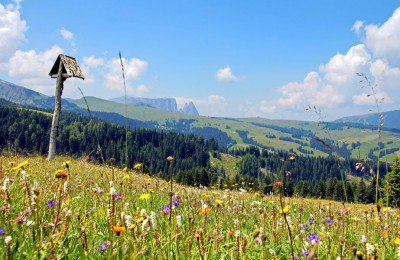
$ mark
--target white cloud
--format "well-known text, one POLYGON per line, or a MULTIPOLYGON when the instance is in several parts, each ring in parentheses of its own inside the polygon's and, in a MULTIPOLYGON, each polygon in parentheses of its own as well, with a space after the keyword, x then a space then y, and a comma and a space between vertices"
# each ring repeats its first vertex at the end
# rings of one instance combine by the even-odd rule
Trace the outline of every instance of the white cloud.
POLYGON ((83 64, 90 68, 96 68, 100 66, 104 65, 104 59, 102 58, 97 58, 93 55, 89 55, 91 56, 84 56, 83 59, 83 64))
MULTIPOLYGON (((104 76, 105 86, 109 89, 118 92, 124 92, 122 73, 121 67, 120 60, 115 58, 108 61, 106 65, 106 72, 104 76)), ((130 93, 134 92, 134 91, 131 85, 132 81, 138 78, 147 70, 148 62, 141 60, 137 58, 133 58, 129 61, 123 58, 124 67, 125 71, 125 75, 127 87, 127 91, 130 93)))
POLYGON ((225 102, 226 101, 224 97, 219 95, 210 95, 207 100, 208 100, 209 103, 214 104, 220 104, 225 102))
POLYGON ((60 28, 60 33, 64 39, 69 41, 74 39, 74 34, 68 30, 64 28, 62 28, 61 30, 60 28))
POLYGON ((366 21, 363 21, 357 20, 353 25, 351 29, 358 35, 360 34, 361 29, 363 26, 365 22, 366 21))
POLYGON ((54 89, 55 83, 53 78, 52 80, 48 74, 52 67, 58 55, 64 51, 60 47, 55 45, 49 49, 43 52, 37 52, 34 50, 25 51, 17 50, 14 55, 10 58, 8 68, 8 75, 15 78, 19 80, 19 82, 25 86, 33 89, 42 93, 49 95, 54 95, 54 89))
POLYGON ((355 76, 357 72, 363 72, 367 67, 371 59, 371 55, 367 51, 364 44, 360 44, 350 48, 350 50, 344 55, 339 53, 332 57, 328 63, 320 67, 320 71, 325 72, 325 77, 331 84, 336 85, 340 85, 349 84, 354 82, 358 79, 355 76))
MULTIPOLYGON (((0 4, 0 63, 6 62, 10 58, 14 52, 18 47, 25 39, 25 33, 28 29, 26 21, 21 19, 19 8, 19 1, 16 1, 15 4, 10 4, 6 6, 0 4)), ((5 66, 4 63, 1 67, 5 66)))
POLYGON ((239 79, 237 76, 233 75, 232 71, 230 66, 229 65, 224 68, 220 69, 216 72, 215 78, 218 80, 227 82, 232 83, 238 81, 239 79))
POLYGON ((390 18, 381 26, 370 24, 371 25, 366 25, 364 29, 365 33, 365 38, 363 40, 367 46, 373 53, 375 57, 385 59, 389 61, 391 65, 400 66, 400 6, 394 12, 390 18))
POLYGON ((391 102, 391 99, 388 94, 382 91, 375 93, 375 96, 370 94, 364 93, 357 95, 355 95, 353 96, 353 100, 354 104, 361 105, 374 105, 376 104, 376 100, 379 102, 384 102, 388 103, 391 102))
POLYGON ((149 92, 151 88, 149 86, 142 84, 138 86, 135 90, 135 91, 138 96, 142 96, 144 94, 149 92))
POLYGON ((386 61, 379 59, 378 59, 371 64, 370 69, 371 74, 375 80, 376 84, 385 88, 397 88, 399 87, 400 77, 400 68, 396 67, 390 67, 390 66, 386 61))

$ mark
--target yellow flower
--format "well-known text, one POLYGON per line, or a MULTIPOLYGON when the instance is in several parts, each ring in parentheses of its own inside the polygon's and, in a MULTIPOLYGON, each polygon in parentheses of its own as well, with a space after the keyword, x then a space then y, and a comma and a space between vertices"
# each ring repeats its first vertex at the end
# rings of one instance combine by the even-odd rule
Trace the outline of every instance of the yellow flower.
POLYGON ((125 172, 127 172, 127 167, 124 167, 122 171, 125 172))
POLYGON ((174 160, 174 157, 170 156, 168 156, 167 158, 167 162, 168 161, 170 162, 174 160))
POLYGON ((127 174, 125 174, 123 178, 124 179, 130 179, 130 176, 127 174))
POLYGON ((149 193, 153 193, 153 189, 149 188, 148 191, 149 193))
POLYGON ((125 227, 117 226, 113 226, 113 231, 118 235, 123 232, 125 232, 125 227))
POLYGON ((28 165, 28 161, 23 161, 25 162, 22 162, 15 167, 10 170, 19 170, 24 169, 24 167, 28 165))
POLYGON ((394 242, 396 245, 400 245, 400 237, 399 237, 395 239, 394 242))
POLYGON ((216 199, 215 202, 216 205, 219 206, 223 203, 223 201, 219 199, 216 199))
POLYGON ((138 169, 142 167, 144 165, 141 163, 136 163, 133 168, 136 169, 138 169))
POLYGON ((10 162, 9 163, 10 167, 11 166, 15 165, 15 163, 16 162, 12 161, 10 162))
POLYGON ((150 194, 149 193, 145 193, 143 194, 138 198, 141 200, 148 200, 150 198, 150 194))
POLYGON ((62 163, 62 167, 69 168, 70 162, 71 161, 66 161, 62 163))
POLYGON ((381 222, 379 218, 374 218, 374 222, 376 223, 380 223, 381 222))
POLYGON ((200 237, 199 233, 196 232, 194 236, 195 238, 199 238, 200 237))
POLYGON ((136 220, 140 223, 142 223, 144 221, 144 217, 140 217, 140 218, 136 220))
POLYGON ((285 206, 281 212, 281 213, 286 214, 290 213, 289 212, 289 207, 287 206, 285 206))

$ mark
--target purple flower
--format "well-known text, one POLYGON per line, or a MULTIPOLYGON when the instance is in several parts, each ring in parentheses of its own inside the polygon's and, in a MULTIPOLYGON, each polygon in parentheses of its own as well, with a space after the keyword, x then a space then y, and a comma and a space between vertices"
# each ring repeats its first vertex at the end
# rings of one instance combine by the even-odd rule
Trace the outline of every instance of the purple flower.
POLYGON ((51 207, 55 206, 56 204, 54 200, 49 200, 47 204, 45 205, 50 208, 51 207))
POLYGON ((310 225, 314 224, 314 220, 313 219, 310 219, 308 220, 309 224, 312 224, 310 225))
POLYGON ((307 249, 301 254, 304 256, 309 256, 310 254, 309 250, 307 249))
POLYGON ((177 200, 172 200, 172 204, 176 207, 181 203, 177 200))
POLYGON ((313 244, 316 243, 320 242, 321 240, 317 237, 318 236, 314 233, 310 234, 308 237, 308 241, 313 244))
POLYGON ((162 208, 162 213, 165 214, 169 214, 170 210, 170 207, 167 205, 162 208))
POLYGON ((104 252, 105 251, 107 250, 107 246, 105 242, 102 242, 100 246, 99 245, 99 250, 104 252))
POLYGON ((1 237, 3 235, 5 235, 5 231, 1 228, 0 229, 0 233, 1 237))
POLYGON ((121 200, 122 198, 123 197, 119 194, 115 195, 115 197, 116 200, 121 200))
POLYGON ((327 221, 329 226, 333 225, 332 224, 332 219, 329 217, 325 217, 324 220, 327 221))
POLYGON ((304 225, 303 228, 305 230, 309 230, 309 226, 308 225, 304 225))

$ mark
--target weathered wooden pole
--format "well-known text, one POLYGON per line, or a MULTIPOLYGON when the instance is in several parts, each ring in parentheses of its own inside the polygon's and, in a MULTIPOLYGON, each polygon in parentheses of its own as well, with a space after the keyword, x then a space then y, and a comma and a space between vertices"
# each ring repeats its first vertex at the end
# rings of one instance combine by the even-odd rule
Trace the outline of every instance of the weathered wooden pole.
POLYGON ((50 160, 54 158, 56 154, 56 139, 58 130, 59 118, 61 110, 61 98, 63 89, 63 85, 66 78, 63 78, 62 74, 62 70, 63 64, 61 58, 59 61, 59 65, 57 78, 55 96, 55 103, 51 129, 50 134, 49 148, 48 155, 48 160, 50 160))
POLYGON ((60 54, 58 57, 49 74, 53 78, 57 78, 56 84, 55 99, 54 111, 52 120, 52 124, 50 132, 49 148, 47 160, 53 159, 56 155, 56 140, 58 131, 59 119, 61 111, 61 98, 63 90, 63 85, 65 80, 70 77, 76 77, 84 79, 82 72, 77 63, 75 58, 60 54))

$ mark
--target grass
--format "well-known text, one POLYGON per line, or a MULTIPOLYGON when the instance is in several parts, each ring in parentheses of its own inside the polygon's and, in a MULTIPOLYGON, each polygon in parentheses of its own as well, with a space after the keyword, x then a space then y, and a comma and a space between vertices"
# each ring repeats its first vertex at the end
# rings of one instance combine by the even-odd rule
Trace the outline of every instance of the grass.
POLYGON ((235 157, 229 154, 221 153, 221 161, 217 158, 212 157, 211 153, 210 155, 211 163, 212 166, 220 168, 222 167, 225 169, 226 173, 230 178, 235 177, 238 173, 239 175, 239 167, 236 165, 240 162, 240 158, 235 157))
POLYGON ((110 166, 93 164, 86 160, 60 157, 50 163, 41 157, 0 156, 1 173, 0 226, 0 259, 41 258, 59 259, 64 258, 168 259, 275 259, 292 259, 291 249, 298 258, 337 259, 355 259, 357 253, 365 258, 393 259, 398 255, 400 239, 399 209, 382 208, 379 213, 376 206, 355 204, 347 205, 332 201, 300 198, 281 198, 274 196, 263 196, 243 190, 218 190, 213 188, 203 189, 182 186, 174 184, 172 194, 168 182, 131 169, 125 171, 110 166), (171 196, 176 206, 168 208, 171 196), (289 242, 289 228, 293 243, 293 248, 289 242), (172 213, 172 222, 168 221, 172 213))

